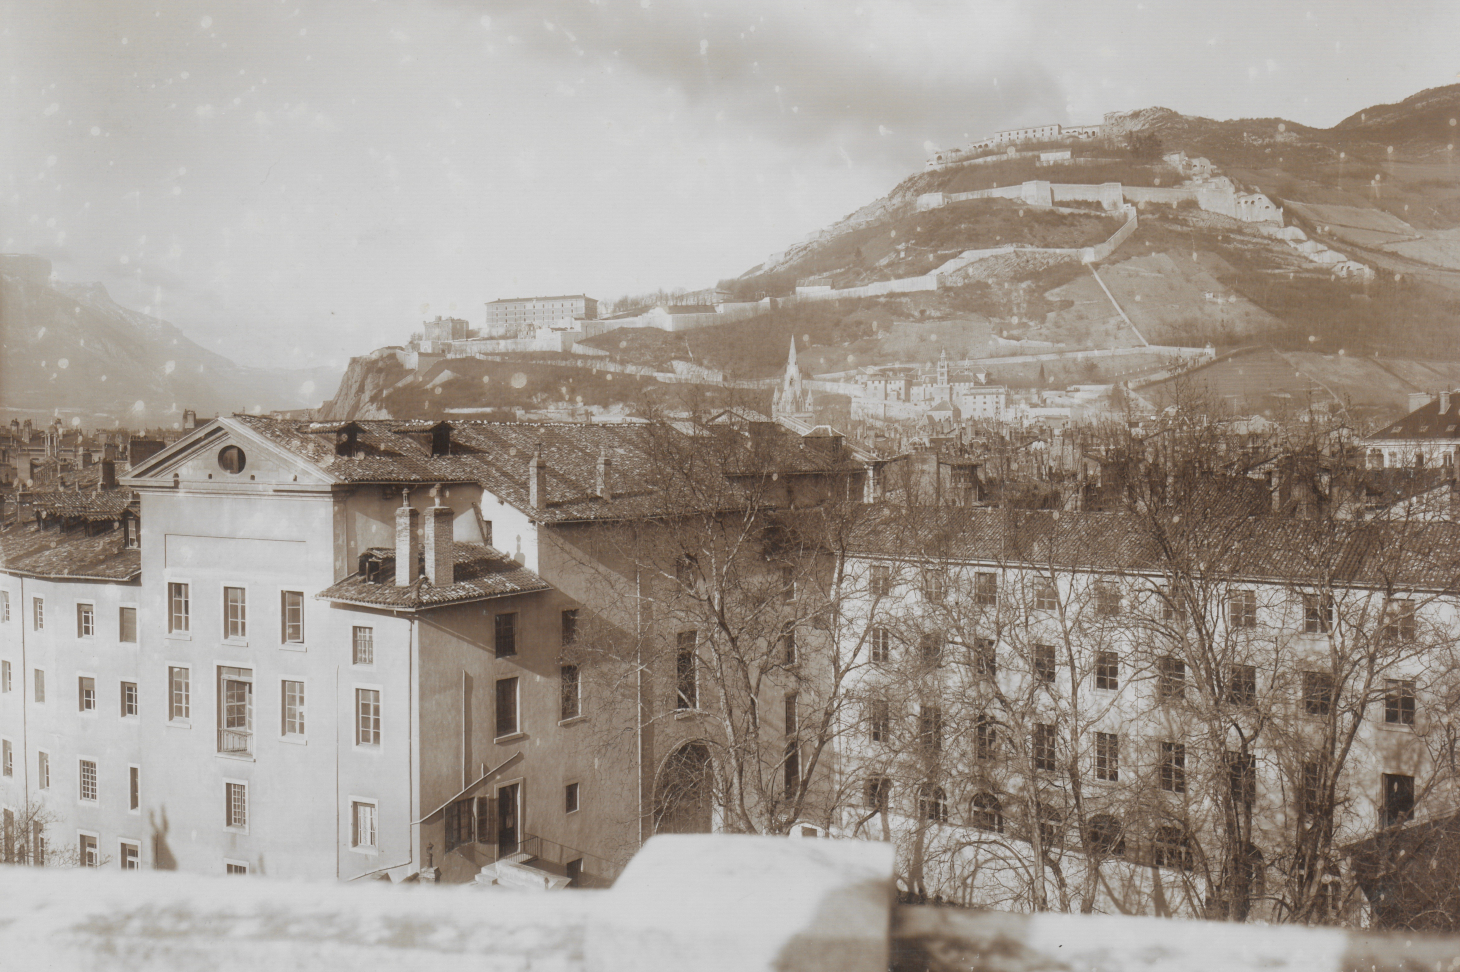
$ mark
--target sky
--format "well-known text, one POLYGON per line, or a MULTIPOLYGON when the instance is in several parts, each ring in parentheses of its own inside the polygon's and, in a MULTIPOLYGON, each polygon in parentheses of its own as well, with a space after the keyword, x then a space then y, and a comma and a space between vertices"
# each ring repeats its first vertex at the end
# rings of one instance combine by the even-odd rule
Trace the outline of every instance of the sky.
POLYGON ((553 0, 477 2, 466 0, 152 0, 0 0, 0 251, 45 254, 61 280, 103 283, 118 302, 172 321, 201 344, 251 366, 337 365, 379 346, 404 343, 425 319, 448 314, 482 325, 486 300, 579 292, 602 299, 665 288, 713 287, 883 194, 937 150, 1021 124, 1094 123, 1106 112, 1157 106, 1215 118, 1278 116, 1325 128, 1354 112, 1460 78, 1460 3, 1409 2, 926 0, 553 0))

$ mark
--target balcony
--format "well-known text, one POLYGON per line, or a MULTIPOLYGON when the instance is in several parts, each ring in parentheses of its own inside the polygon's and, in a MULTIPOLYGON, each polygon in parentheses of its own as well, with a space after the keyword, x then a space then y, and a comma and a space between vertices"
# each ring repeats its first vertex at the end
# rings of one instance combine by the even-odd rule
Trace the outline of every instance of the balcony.
POLYGON ((252 757, 253 753, 253 735, 252 730, 228 728, 218 728, 218 753, 223 755, 252 757))

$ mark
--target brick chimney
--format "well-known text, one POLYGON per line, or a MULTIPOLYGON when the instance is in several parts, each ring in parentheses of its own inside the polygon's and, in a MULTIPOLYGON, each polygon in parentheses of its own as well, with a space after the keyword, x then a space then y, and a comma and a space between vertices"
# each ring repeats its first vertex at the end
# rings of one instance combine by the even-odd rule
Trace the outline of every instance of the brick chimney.
POLYGON ((439 484, 432 488, 433 505, 425 511, 424 532, 425 564, 428 582, 434 587, 451 586, 454 582, 453 510, 440 504, 441 488, 439 484))
POLYGON ((111 459, 103 459, 101 463, 101 471, 100 484, 102 489, 115 489, 117 485, 115 469, 115 462, 111 459))
POLYGON ((417 529, 419 521, 419 513, 409 505, 409 489, 402 489, 402 505, 396 511, 395 563, 396 567, 396 586, 410 586, 419 578, 419 543, 417 537, 417 529))
POLYGON ((1451 393, 1448 389, 1439 393, 1439 414, 1442 416, 1449 412, 1451 403, 1451 393))
POLYGON ((529 464, 529 505, 535 509, 544 509, 546 505, 546 467, 541 458, 541 445, 539 444, 532 457, 529 464))
POLYGON ((596 495, 601 498, 607 500, 612 498, 609 480, 612 468, 612 462, 607 453, 606 448, 601 448, 597 463, 596 490, 596 495))

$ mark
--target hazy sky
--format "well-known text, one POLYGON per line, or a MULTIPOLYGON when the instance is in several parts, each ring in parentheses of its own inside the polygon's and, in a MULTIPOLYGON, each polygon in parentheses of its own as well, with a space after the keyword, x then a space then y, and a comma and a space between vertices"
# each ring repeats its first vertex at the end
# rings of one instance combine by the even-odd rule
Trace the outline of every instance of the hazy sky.
POLYGON ((539 2, 272 2, 268 0, 0 0, 0 249, 48 254, 62 280, 102 281, 119 301, 173 321, 202 343, 245 363, 318 364, 405 340, 425 316, 456 314, 480 326, 486 299, 578 291, 602 298, 665 287, 701 287, 734 275, 881 194, 921 165, 929 151, 1016 124, 1097 122, 1104 112, 1160 105, 1208 117, 1281 116, 1325 127, 1362 108, 1457 80, 1460 4, 1376 2, 950 2, 570 0, 539 2))

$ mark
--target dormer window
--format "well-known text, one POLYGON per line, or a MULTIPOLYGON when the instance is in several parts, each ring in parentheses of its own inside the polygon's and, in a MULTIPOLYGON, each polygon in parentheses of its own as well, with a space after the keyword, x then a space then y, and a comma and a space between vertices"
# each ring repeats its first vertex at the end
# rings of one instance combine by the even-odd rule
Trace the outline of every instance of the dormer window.
POLYGON ((121 517, 121 523, 123 534, 123 548, 128 549, 140 549, 140 515, 130 510, 126 510, 121 517))
POLYGON ((345 457, 355 457, 358 450, 358 435, 361 430, 359 425, 352 422, 338 429, 335 434, 335 451, 337 455, 345 457))

